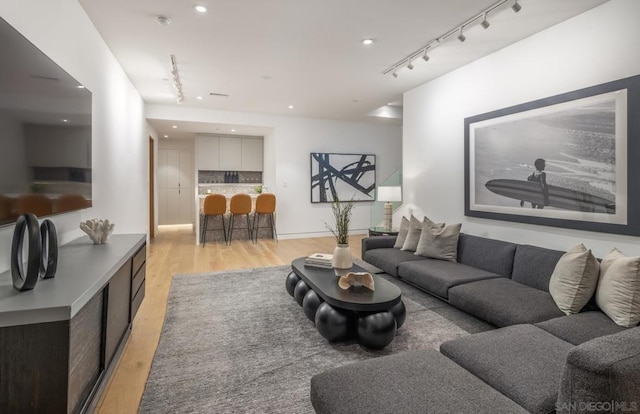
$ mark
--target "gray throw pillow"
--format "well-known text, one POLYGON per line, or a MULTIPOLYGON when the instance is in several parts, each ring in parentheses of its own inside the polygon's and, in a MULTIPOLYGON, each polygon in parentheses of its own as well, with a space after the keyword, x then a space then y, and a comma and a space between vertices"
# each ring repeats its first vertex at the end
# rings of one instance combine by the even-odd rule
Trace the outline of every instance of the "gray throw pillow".
POLYGON ((598 262, 590 250, 586 248, 583 244, 579 244, 566 252, 558 261, 551 276, 549 284, 549 292, 559 309, 567 315, 579 313, 582 309, 592 297, 596 289, 600 267, 598 262))
POLYGON ((600 279, 596 293, 596 303, 601 310, 618 325, 625 327, 635 327, 640 321, 640 257, 627 257, 617 249, 613 250, 605 256, 600 264, 600 279))
POLYGON ((396 241, 393 247, 396 248, 402 248, 407 236, 410 222, 407 218, 403 216, 401 222, 396 240, 396 241))
POLYGON ((443 223, 435 223, 425 217, 423 224, 422 230, 416 250, 414 254, 430 258, 452 261, 457 261, 457 247, 461 227, 461 223, 451 225, 447 226, 443 223))
POLYGON ((409 226, 406 238, 402 246, 401 250, 415 252, 419 241, 422 228, 422 222, 416 218, 412 216, 409 223, 409 226))

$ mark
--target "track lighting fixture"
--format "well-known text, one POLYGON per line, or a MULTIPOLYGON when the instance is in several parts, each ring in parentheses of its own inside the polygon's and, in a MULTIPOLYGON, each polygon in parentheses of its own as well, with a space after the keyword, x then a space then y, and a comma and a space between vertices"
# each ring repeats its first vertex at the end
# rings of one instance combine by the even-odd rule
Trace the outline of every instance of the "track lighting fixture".
POLYGON ((407 55, 402 59, 396 62, 382 72, 385 75, 391 73, 394 77, 398 76, 398 69, 406 67, 411 70, 414 69, 413 60, 419 56, 421 56, 423 60, 428 61, 430 57, 427 52, 444 42, 452 38, 457 38, 458 41, 463 42, 466 40, 466 35, 462 32, 470 26, 478 25, 487 30, 491 25, 488 19, 488 15, 500 10, 505 10, 510 7, 517 14, 522 8, 518 0, 497 0, 496 3, 468 19, 460 25, 453 28, 441 35, 432 39, 420 48, 407 55))
POLYGON ((177 65, 177 61, 175 55, 171 55, 171 64, 172 68, 171 73, 173 77, 174 86, 176 90, 177 98, 177 103, 181 103, 184 101, 184 97, 182 89, 182 85, 181 83, 177 65))
POLYGON ((516 13, 517 13, 523 8, 521 7, 523 6, 519 5, 518 0, 515 0, 514 3, 511 8, 516 13))
POLYGON ((466 40, 466 36, 463 33, 463 29, 462 26, 459 30, 459 36, 458 34, 457 38, 460 42, 464 42, 466 40))
POLYGON ((490 26, 490 24, 488 20, 487 19, 487 13, 485 13, 483 17, 483 22, 482 20, 481 25, 484 29, 488 29, 490 26))

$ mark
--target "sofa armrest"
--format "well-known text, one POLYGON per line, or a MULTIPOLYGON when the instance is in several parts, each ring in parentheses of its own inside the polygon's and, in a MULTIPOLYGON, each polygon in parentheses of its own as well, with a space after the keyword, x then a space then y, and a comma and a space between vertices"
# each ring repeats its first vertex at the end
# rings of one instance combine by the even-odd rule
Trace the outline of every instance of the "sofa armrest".
POLYGON ((612 412, 605 404, 617 404, 633 411, 640 410, 640 355, 640 328, 634 328, 615 334, 597 338, 574 347, 568 354, 563 374, 556 408, 558 413, 601 412, 612 412))
POLYGON ((366 251, 381 248, 393 248, 396 240, 396 236, 375 236, 362 239, 362 244, 361 257, 364 261, 365 253, 366 251))

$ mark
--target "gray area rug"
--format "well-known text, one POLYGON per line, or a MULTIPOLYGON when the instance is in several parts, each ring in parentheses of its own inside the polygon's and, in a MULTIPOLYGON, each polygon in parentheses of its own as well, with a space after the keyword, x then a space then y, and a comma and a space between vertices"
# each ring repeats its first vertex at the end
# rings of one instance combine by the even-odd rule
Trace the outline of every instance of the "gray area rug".
MULTIPOLYGON (((383 350, 373 351, 365 349, 355 342, 332 344, 323 339, 295 301, 285 290, 284 281, 290 266, 277 267, 191 275, 176 275, 172 282, 164 325, 140 407, 142 413, 314 413, 309 397, 310 378, 317 373, 349 363, 414 349, 437 348, 444 341, 466 335, 465 331, 440 312, 441 302, 430 310, 431 299, 422 300, 426 295, 392 279, 401 286, 408 317, 394 341, 383 350), (411 299, 415 295, 423 304, 411 299)), ((470 321, 467 330, 482 330, 470 321)), ((465 323, 465 316, 460 316, 461 326, 465 323)))

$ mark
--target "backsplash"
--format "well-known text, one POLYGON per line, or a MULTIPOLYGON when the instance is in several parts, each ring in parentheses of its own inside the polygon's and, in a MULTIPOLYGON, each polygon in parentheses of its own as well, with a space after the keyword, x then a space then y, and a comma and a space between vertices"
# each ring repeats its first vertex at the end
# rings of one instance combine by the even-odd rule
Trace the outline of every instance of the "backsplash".
POLYGON ((253 184, 257 185, 262 183, 262 172, 256 171, 221 171, 199 170, 198 173, 198 184, 221 184, 226 183, 249 184, 253 184))

